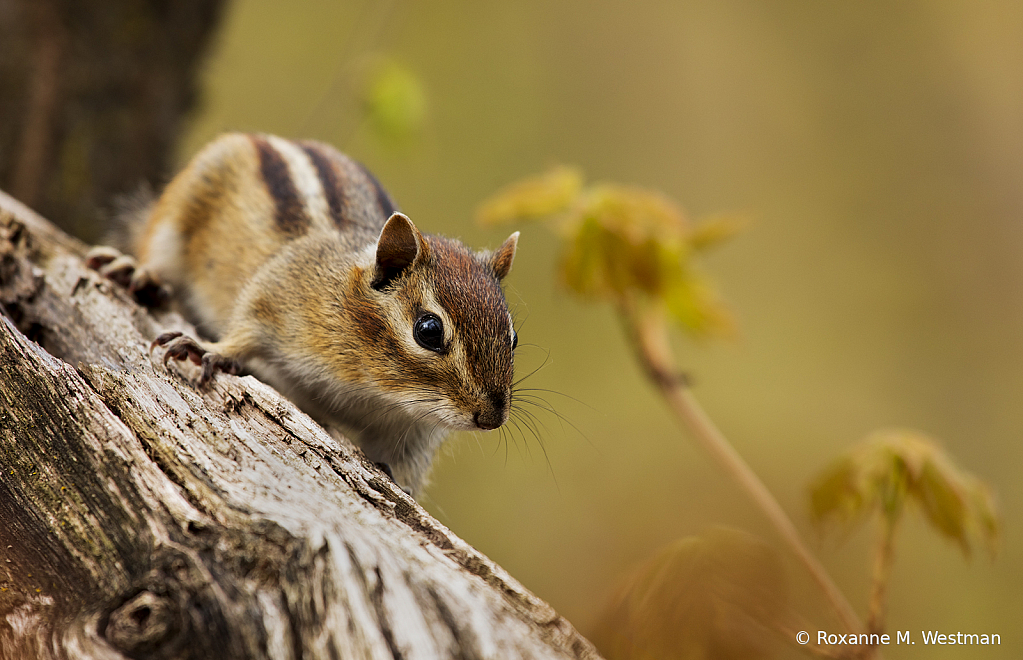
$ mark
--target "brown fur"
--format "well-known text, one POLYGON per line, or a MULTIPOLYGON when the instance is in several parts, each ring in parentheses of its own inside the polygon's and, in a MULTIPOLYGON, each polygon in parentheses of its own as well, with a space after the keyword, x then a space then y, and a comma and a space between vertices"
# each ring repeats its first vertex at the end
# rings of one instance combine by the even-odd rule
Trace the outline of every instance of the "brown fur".
MULTIPOLYGON (((511 321, 499 281, 509 272, 517 244, 517 233, 495 252, 473 253, 456 241, 422 234, 405 216, 392 214, 395 203, 368 171, 327 145, 311 142, 291 142, 271 136, 228 134, 206 146, 168 186, 154 207, 137 250, 140 271, 173 287, 175 297, 203 332, 220 341, 200 343, 203 349, 218 356, 204 362, 241 365, 274 386, 322 423, 338 428, 361 445, 370 460, 389 464, 398 482, 413 491, 421 486, 436 448, 450 429, 496 428, 508 418, 513 358, 511 321), (438 317, 445 328, 441 350, 426 349, 416 341, 415 324, 425 312, 438 317)), ((192 345, 173 338, 177 351, 191 357, 192 345)))

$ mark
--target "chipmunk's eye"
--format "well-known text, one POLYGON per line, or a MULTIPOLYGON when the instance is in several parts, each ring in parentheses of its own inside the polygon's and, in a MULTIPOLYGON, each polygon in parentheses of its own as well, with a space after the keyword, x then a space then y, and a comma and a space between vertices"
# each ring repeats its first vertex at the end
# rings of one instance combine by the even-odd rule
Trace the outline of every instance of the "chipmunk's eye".
POLYGON ((444 348, 444 334, 443 325, 440 319, 432 314, 424 314, 417 319, 414 326, 414 336, 418 344, 424 348, 436 352, 443 352, 444 348))
POLYGON ((514 351, 517 346, 518 342, 518 334, 513 329, 512 334, 512 348, 514 351))

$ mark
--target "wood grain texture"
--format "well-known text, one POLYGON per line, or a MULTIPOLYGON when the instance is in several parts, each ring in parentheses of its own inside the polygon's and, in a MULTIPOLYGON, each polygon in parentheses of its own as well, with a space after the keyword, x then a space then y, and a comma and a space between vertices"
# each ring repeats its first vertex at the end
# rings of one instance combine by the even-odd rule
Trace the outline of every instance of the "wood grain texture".
POLYGON ((190 330, 175 313, 148 314, 119 289, 82 265, 84 247, 0 192, 0 593, 0 658, 598 658, 596 651, 569 623, 495 564, 442 526, 363 458, 349 442, 330 435, 268 386, 251 377, 218 376, 205 391, 196 390, 190 366, 165 367, 147 353, 150 340, 161 330, 190 330))

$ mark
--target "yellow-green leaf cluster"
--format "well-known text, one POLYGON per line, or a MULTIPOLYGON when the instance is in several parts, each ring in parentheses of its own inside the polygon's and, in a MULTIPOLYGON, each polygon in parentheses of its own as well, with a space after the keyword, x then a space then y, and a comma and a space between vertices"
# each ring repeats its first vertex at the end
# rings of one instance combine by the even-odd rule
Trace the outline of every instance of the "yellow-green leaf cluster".
POLYGON ((893 523, 901 514, 906 501, 916 502, 931 525, 942 534, 958 543, 967 555, 979 539, 993 554, 999 535, 999 525, 993 498, 988 488, 978 479, 957 467, 949 455, 931 438, 914 430, 887 430, 874 433, 823 471, 810 487, 811 514, 819 522, 834 520, 847 525, 877 510, 893 523))
POLYGON ((601 297, 621 297, 633 290, 653 295, 663 294, 673 282, 683 278, 680 267, 688 258, 689 247, 685 240, 688 230, 688 222, 681 212, 663 196, 638 189, 615 186, 601 186, 589 192, 574 211, 565 226, 567 237, 566 253, 562 265, 563 278, 570 288, 580 294, 601 297))
POLYGON ((543 175, 526 179, 505 189, 483 204, 477 218, 487 225, 520 220, 548 219, 563 240, 559 270, 562 280, 570 291, 588 298, 606 300, 619 305, 629 302, 659 305, 679 325, 697 336, 728 335, 733 327, 732 318, 711 285, 695 266, 694 255, 733 236, 739 225, 733 218, 720 217, 693 224, 673 201, 661 193, 641 188, 609 184, 583 185, 579 171, 561 166, 543 175))
POLYGON ((511 185, 500 191, 483 203, 477 212, 477 221, 485 225, 493 225, 525 220, 538 220, 566 211, 577 198, 582 188, 582 175, 577 169, 565 166, 558 166, 541 175, 527 178, 511 185))

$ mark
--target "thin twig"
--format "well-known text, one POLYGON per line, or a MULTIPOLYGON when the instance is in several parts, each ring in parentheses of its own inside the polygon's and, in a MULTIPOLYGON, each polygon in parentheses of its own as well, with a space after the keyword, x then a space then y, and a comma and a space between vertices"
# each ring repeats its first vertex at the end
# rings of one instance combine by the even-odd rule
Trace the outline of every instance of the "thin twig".
POLYGON ((840 620, 848 631, 857 633, 865 629, 855 611, 822 565, 803 543, 794 525, 772 494, 707 415, 678 374, 663 320, 652 316, 655 312, 641 310, 633 300, 624 300, 621 304, 621 311, 640 359, 654 382, 675 413, 684 423, 699 443, 740 486, 771 523, 790 549, 804 566, 821 589, 840 620))
POLYGON ((874 563, 870 602, 867 625, 869 632, 880 634, 884 630, 887 611, 887 591, 894 558, 894 538, 898 520, 897 516, 882 515, 880 524, 881 528, 874 563))
MULTIPOLYGON (((349 81, 353 57, 361 52, 366 52, 375 45, 391 17, 398 0, 388 0, 384 2, 373 0, 362 7, 347 38, 342 44, 335 69, 328 86, 300 122, 297 134, 307 134, 314 127, 315 121, 328 107, 334 98, 349 81)), ((351 128, 347 137, 349 141, 358 127, 357 124, 351 128)), ((348 122, 341 121, 341 126, 348 122)))

